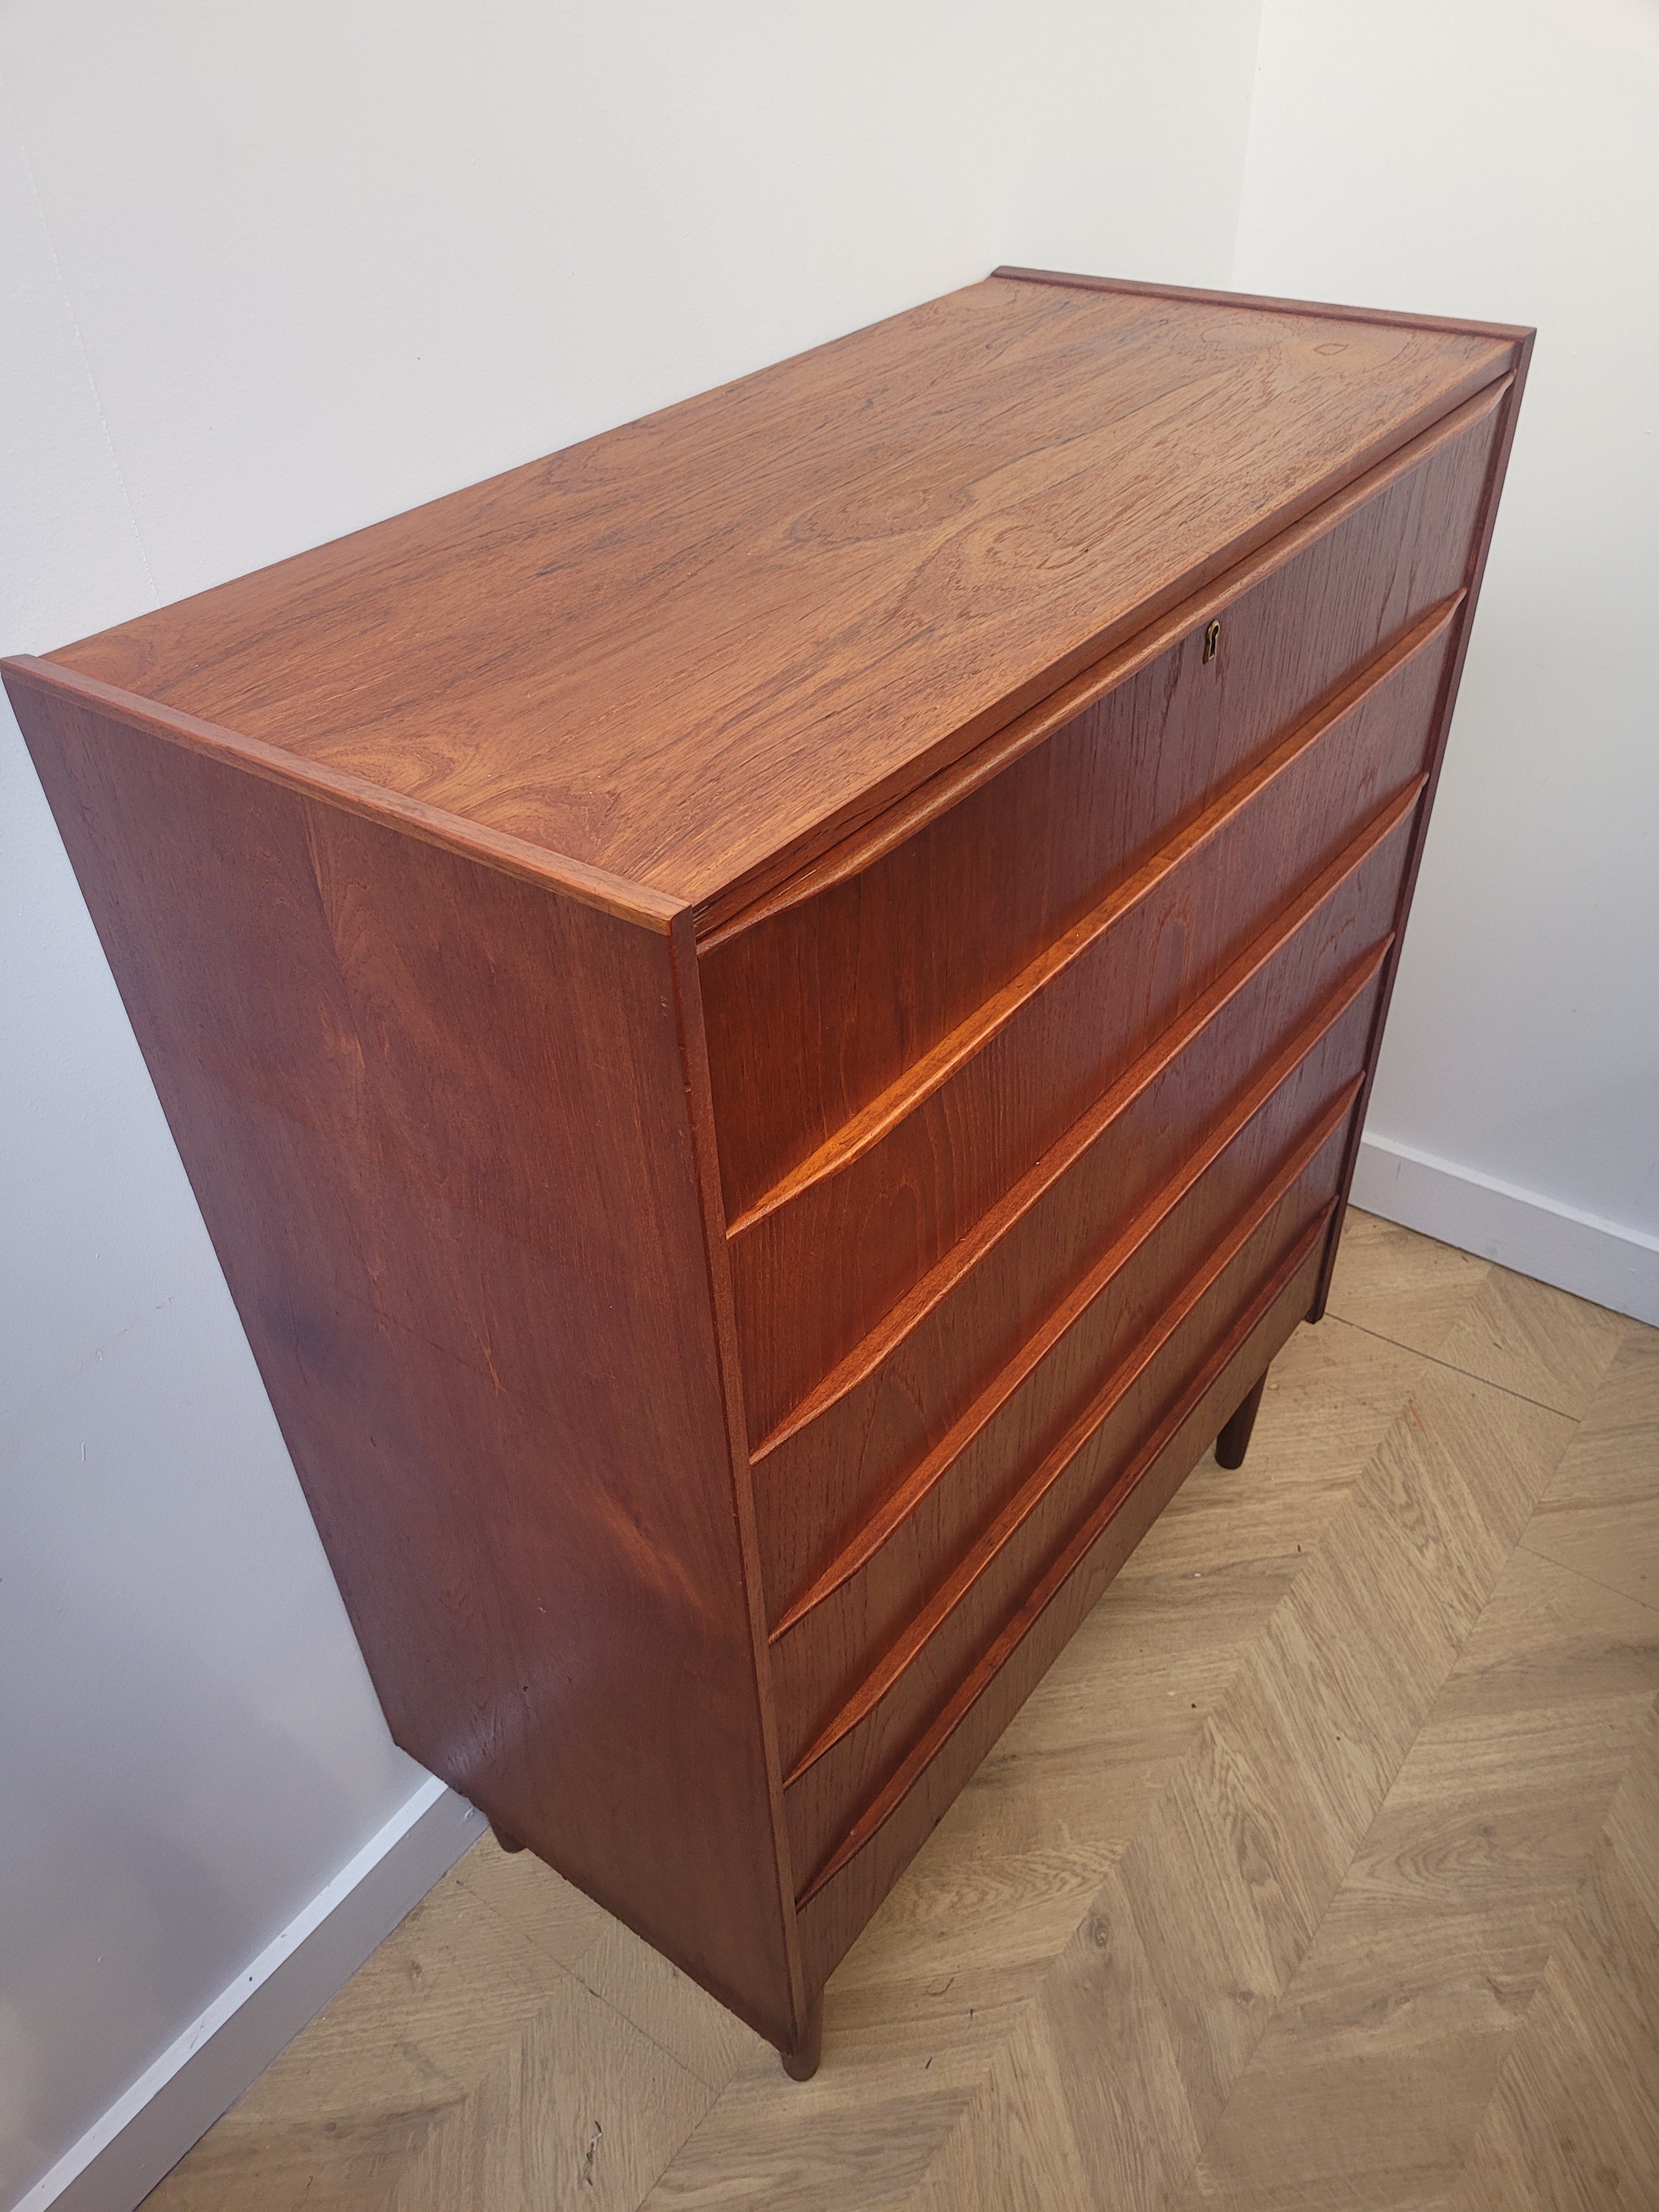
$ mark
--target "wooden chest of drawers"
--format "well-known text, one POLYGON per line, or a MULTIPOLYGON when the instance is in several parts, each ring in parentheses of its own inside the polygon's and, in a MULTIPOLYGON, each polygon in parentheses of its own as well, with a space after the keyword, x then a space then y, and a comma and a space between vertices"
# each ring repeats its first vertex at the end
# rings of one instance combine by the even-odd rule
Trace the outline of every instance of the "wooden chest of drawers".
POLYGON ((1085 1611, 1218 1431, 1236 1462, 1268 1361, 1323 1291, 1524 373, 1529 333, 1009 271, 829 347, 47 658, 9 663, 6 678, 398 1742, 662 1949, 809 2071, 824 1979, 1085 1611))

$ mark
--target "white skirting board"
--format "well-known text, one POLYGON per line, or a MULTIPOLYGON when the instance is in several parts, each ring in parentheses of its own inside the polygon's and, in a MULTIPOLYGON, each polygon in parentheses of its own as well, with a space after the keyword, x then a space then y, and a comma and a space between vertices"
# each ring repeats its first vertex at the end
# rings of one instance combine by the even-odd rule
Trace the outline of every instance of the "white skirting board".
POLYGON ((337 1991, 394 1927, 485 1830, 484 1817, 434 1778, 428 1778, 368 1844, 20 2201, 14 2212, 132 2212, 132 2209, 337 1991))
POLYGON ((1659 1325, 1659 1240, 1385 1138, 1367 1134, 1362 1141, 1351 1194, 1354 1206, 1650 1324, 1659 1325))

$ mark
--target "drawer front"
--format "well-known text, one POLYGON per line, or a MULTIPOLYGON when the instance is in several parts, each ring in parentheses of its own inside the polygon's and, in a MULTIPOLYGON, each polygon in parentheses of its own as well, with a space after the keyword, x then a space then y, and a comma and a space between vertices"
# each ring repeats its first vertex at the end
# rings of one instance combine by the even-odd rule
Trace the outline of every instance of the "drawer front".
POLYGON ((805 1973, 811 1986, 821 1985, 1137 1544, 1210 1444, 1245 1392, 1287 1340, 1306 1311, 1316 1285, 1322 1249, 1322 1224, 1316 1224, 1273 1282, 1076 1531, 812 1879, 800 1880, 799 1931, 805 1973))
POLYGON ((1100 1097, 1364 830, 1422 781, 1455 612, 1448 610, 1389 653, 1369 682, 1287 739, 907 1078, 898 1095, 880 1101, 772 1194, 765 1209, 731 1225, 729 1248, 751 1443, 757 1444, 1100 1097))
POLYGON ((1409 812, 1321 881, 1138 1062, 884 1323, 835 1371, 751 1461, 768 1623, 775 1626, 902 1480, 937 1450, 991 1377, 1002 1370, 1142 1206, 1261 1079, 1263 1069, 1303 1053, 1309 1036, 1342 1024, 1328 1050, 1346 1054, 1350 1030, 1344 1012, 1357 994, 1372 1003, 1371 981, 1385 952, 1409 844, 1409 812))
POLYGON ((811 1883, 1066 1545, 1169 1413, 1193 1391, 1234 1334, 1246 1328, 1257 1303, 1275 1294, 1279 1271, 1299 1262, 1304 1242, 1319 1237, 1330 1217, 1345 1154, 1346 1115, 1322 1128, 1316 1146, 1301 1152, 1289 1184, 1277 1188, 1219 1246, 1131 1352, 1063 1438, 1048 1454, 786 1777, 785 1806, 797 1882, 811 1883))
POLYGON ((1116 659, 1125 672, 1103 695, 1057 726, 1044 709, 1036 742, 1015 726, 996 756, 1028 745, 981 785, 860 865, 858 852, 834 864, 851 872, 711 943, 700 962, 726 1206, 733 1220, 934 1047, 1297 722, 1462 584, 1498 418, 1497 398, 1486 395, 1206 594, 1200 610, 1179 612, 1116 659), (1205 661, 1205 632, 1212 616, 1222 623, 1218 652, 1205 661))
POLYGON ((782 1760, 787 1772, 844 1705, 882 1654, 1037 1466, 1084 1413, 1106 1380, 1240 1220, 1268 1208, 1334 1131, 1347 1129, 1358 1087, 1382 966, 1376 958, 1343 994, 1339 1009, 1286 1066, 1277 1066, 1153 1196, 924 1459, 908 1472, 775 1630, 770 1648, 782 1760))

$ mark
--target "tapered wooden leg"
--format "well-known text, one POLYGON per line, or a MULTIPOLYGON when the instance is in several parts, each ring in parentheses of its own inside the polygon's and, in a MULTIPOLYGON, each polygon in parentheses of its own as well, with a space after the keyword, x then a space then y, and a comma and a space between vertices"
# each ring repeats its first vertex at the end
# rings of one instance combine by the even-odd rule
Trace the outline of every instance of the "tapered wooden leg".
POLYGON ((781 2053, 781 2061, 785 2072, 793 2080, 804 2081, 812 2078, 818 2068, 822 2051, 823 1994, 820 1990, 810 2000, 805 2027, 801 2039, 793 2050, 781 2053))
POLYGON ((508 1853, 520 1853, 527 1847, 521 1841, 491 1820, 490 1825, 492 1833, 501 1850, 508 1853))
POLYGON ((1243 1463, 1267 1380, 1266 1371, 1223 1427, 1216 1441, 1215 1455, 1218 1464, 1223 1468, 1236 1469, 1243 1463))

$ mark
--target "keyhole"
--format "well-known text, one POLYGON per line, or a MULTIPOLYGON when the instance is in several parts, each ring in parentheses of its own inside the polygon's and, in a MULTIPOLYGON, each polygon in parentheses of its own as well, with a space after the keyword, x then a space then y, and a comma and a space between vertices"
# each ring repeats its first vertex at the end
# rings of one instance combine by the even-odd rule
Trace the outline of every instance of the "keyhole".
POLYGON ((1211 621, 1206 631, 1202 655, 1202 664, 1207 665, 1215 659, 1218 647, 1221 628, 1219 619, 1211 621))

